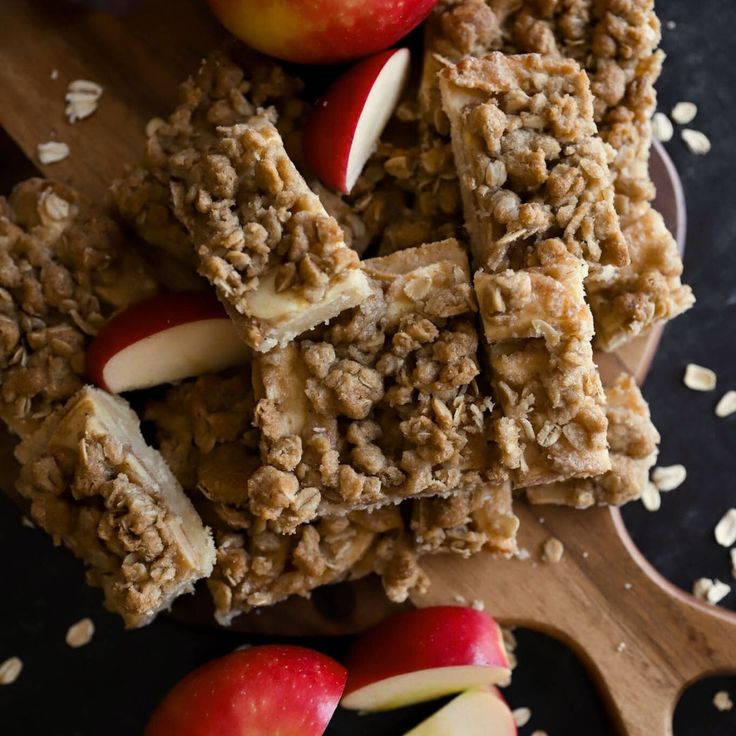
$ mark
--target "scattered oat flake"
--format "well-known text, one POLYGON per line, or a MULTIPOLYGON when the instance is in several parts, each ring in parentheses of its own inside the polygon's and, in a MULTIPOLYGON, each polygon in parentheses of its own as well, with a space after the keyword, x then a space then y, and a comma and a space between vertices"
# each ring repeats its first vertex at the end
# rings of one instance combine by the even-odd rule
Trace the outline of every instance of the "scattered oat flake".
POLYGON ((471 604, 471 608, 477 611, 484 611, 485 609, 485 604, 482 600, 478 599, 474 599, 471 604))
POLYGON ((723 418, 728 416, 736 411, 736 391, 732 390, 728 390, 719 401, 715 409, 715 414, 719 417, 723 418))
POLYGON ((732 547, 736 542, 736 508, 730 508, 722 517, 716 526, 714 532, 716 541, 723 547, 732 547))
POLYGON ((66 643, 73 648, 78 648, 87 645, 91 640, 94 634, 95 629, 93 621, 89 618, 84 618, 69 627, 66 636, 66 643))
POLYGON ((16 681, 20 674, 23 668, 23 663, 21 659, 17 657, 10 657, 0 664, 0 685, 9 685, 16 681))
POLYGON ((616 648, 616 652, 622 653, 626 648, 626 643, 622 641, 620 642, 619 642, 616 648))
POLYGON ((38 144, 37 149, 37 154, 39 161, 43 164, 49 164, 58 162, 63 160, 69 156, 70 152, 69 146, 65 143, 60 141, 49 141, 49 142, 38 144))
POLYGON ((652 119, 652 128, 654 136, 661 142, 667 142, 671 140, 674 134, 674 127, 668 116, 661 112, 656 112, 652 119))
POLYGON ((560 540, 554 537, 550 537, 544 544, 544 558, 551 563, 556 563, 560 561, 564 554, 564 545, 560 540))
POLYGON ((633 588, 633 584, 632 584, 629 582, 625 582, 624 584, 624 588, 627 590, 631 590, 633 588))
POLYGON ((58 79, 59 75, 58 69, 52 69, 52 70, 50 74, 50 78, 53 82, 54 81, 58 79))
POLYGON ((730 593, 731 587, 725 583, 717 579, 701 578, 693 584, 693 594, 697 597, 713 605, 718 603, 730 593))
POLYGON ((530 553, 528 549, 524 548, 520 548, 517 552, 516 555, 517 559, 522 560, 528 560, 530 557, 530 553))
POLYGON ((69 84, 65 98, 67 103, 65 113, 70 123, 74 123, 90 116, 96 111, 99 100, 103 92, 102 86, 90 80, 86 80, 79 79, 73 81, 69 84))
POLYGON ((687 474, 686 469, 681 463, 669 466, 656 466, 652 472, 652 481, 659 492, 668 492, 673 490, 680 486, 686 480, 687 474))
POLYGON ((689 389, 700 391, 709 391, 715 389, 717 380, 715 372, 705 367, 693 363, 689 363, 686 368, 684 379, 684 383, 689 389))
POLYGON ((732 577, 736 579, 736 547, 730 550, 731 565, 732 569, 732 577))
POLYGON ((697 105, 691 102, 678 102, 673 108, 671 112, 672 119, 675 123, 683 125, 690 123, 696 117, 698 110, 697 105))
POLYGON ((513 710, 512 715, 515 723, 517 727, 523 727, 530 721, 531 717, 531 710, 526 707, 522 707, 513 710))
POLYGON ((718 711, 730 711, 733 707, 733 702, 728 692, 723 690, 716 693, 713 698, 713 704, 718 711))
POLYGON ((460 595, 455 595, 454 598, 454 602, 460 605, 466 606, 468 602, 466 598, 464 596, 460 595))
POLYGON ((706 155, 711 149, 711 143, 708 137, 700 131, 688 128, 686 128, 681 131, 681 137, 691 152, 697 155, 706 155))
POLYGON ((642 503, 647 510, 651 512, 654 512, 660 509, 661 505, 661 498, 660 493, 656 486, 650 482, 646 484, 646 485, 642 493, 641 499, 642 503))

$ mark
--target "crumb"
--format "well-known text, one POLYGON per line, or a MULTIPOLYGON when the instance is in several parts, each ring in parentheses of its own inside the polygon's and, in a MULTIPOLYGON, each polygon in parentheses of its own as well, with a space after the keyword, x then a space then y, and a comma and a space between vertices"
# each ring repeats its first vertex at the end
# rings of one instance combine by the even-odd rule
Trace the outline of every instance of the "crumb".
POLYGON ((454 598, 454 602, 458 604, 458 605, 467 606, 468 602, 466 598, 464 596, 460 595, 455 595, 454 598))
POLYGON ((647 510, 653 512, 658 510, 661 506, 661 498, 660 493, 656 486, 653 483, 649 482, 645 487, 641 497, 642 503, 647 510))
POLYGON ((625 582, 624 584, 624 588, 627 590, 631 590, 633 588, 633 584, 632 584, 629 582, 625 582))
POLYGON ((619 642, 616 648, 616 652, 622 653, 626 648, 626 643, 622 641, 620 642, 619 642))
POLYGON ((544 517, 540 517, 539 516, 538 521, 540 524, 544 524, 545 522, 545 521, 544 517))
POLYGON ((548 736, 547 732, 540 730, 535 730, 537 731, 532 732, 531 736, 548 736))
POLYGON ((233 651, 234 652, 246 650, 250 648, 254 645, 248 643, 244 643, 236 647, 233 651))
POLYGON ((58 69, 52 69, 52 70, 50 74, 50 78, 53 82, 54 81, 58 79, 59 75, 58 69))
POLYGON ((718 711, 730 711, 733 707, 733 702, 728 692, 722 690, 716 693, 713 698, 713 704, 718 711))
POLYGON ((26 528, 33 529, 37 528, 36 527, 36 526, 32 520, 26 516, 25 515, 21 517, 21 525, 26 528))
POLYGON ((69 156, 70 152, 69 146, 65 143, 60 141, 49 141, 49 142, 38 144, 37 149, 37 154, 39 161, 43 164, 49 164, 58 162, 63 160, 69 156))
POLYGON ((681 133, 681 137, 691 152, 697 155, 706 155, 711 149, 711 143, 708 137, 703 132, 688 128, 685 128, 681 133))
POLYGON ((715 527, 714 533, 716 541, 722 546, 727 547, 732 547, 736 542, 736 508, 730 508, 723 516, 715 527))
POLYGON ((678 102, 671 111, 672 120, 677 123, 683 125, 690 123, 696 117, 698 110, 697 106, 691 102, 678 102))
POLYGON ((669 30, 674 30, 676 27, 676 22, 673 20, 669 20, 665 22, 665 27, 669 30))
POLYGON ((583 559, 587 559, 589 557, 589 553, 587 551, 583 551, 582 554, 583 559))
POLYGON ((656 112, 652 119, 652 128, 654 136, 661 142, 667 142, 671 140, 674 134, 674 128, 670 120, 667 115, 661 112, 656 112))
POLYGON ((485 605, 483 601, 479 599, 474 599, 471 604, 471 608, 477 611, 485 611, 485 605))
POLYGON ((522 560, 527 560, 530 558, 530 554, 528 549, 524 548, 520 548, 517 552, 516 555, 517 559, 522 560))
POLYGON ((79 120, 85 119, 93 114, 97 109, 99 100, 103 92, 103 87, 92 81, 79 79, 70 82, 65 97, 67 104, 65 111, 68 121, 72 124, 79 120))
POLYGON ((552 563, 556 563, 560 561, 564 554, 564 545, 560 540, 554 537, 550 537, 544 544, 544 551, 543 555, 546 560, 552 563))
POLYGON ((731 569, 732 577, 736 580, 736 548, 730 549, 731 569))
POLYGON ((655 467, 652 473, 652 482, 659 492, 667 492, 675 489, 681 485, 686 479, 687 475, 686 468, 681 464, 669 466, 661 466, 655 467))
POLYGON ((515 723, 517 727, 522 727, 530 721, 531 717, 531 710, 526 707, 522 707, 513 710, 512 715, 515 723))
POLYGON ((689 363, 686 368, 683 381, 688 388, 699 391, 709 391, 716 388, 717 377, 714 371, 705 367, 693 363, 689 363))
POLYGON ((722 418, 728 416, 736 411, 736 391, 732 390, 728 390, 719 401, 715 409, 715 415, 722 418))
POLYGON ((69 627, 65 640, 68 645, 73 648, 78 648, 87 645, 91 640, 95 631, 95 627, 93 622, 90 618, 86 617, 69 627))
POLYGON ((0 664, 0 685, 9 685, 16 681, 20 674, 23 668, 23 663, 21 659, 17 657, 10 657, 0 664))

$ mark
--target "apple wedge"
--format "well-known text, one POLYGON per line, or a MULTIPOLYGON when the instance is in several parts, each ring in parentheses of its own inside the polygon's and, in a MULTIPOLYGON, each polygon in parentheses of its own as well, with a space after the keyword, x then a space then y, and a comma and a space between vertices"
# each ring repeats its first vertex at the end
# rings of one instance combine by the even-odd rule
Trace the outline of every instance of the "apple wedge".
POLYGON ((144 732, 145 736, 245 736, 322 736, 338 703, 345 684, 346 674, 344 667, 324 654, 298 646, 286 645, 264 645, 238 651, 208 663, 190 673, 169 692, 153 714, 144 732))
POLYGON ((425 701, 474 688, 507 682, 510 676, 509 664, 500 629, 496 622, 484 612, 465 607, 439 606, 403 612, 386 620, 361 636, 348 653, 347 664, 349 674, 342 706, 349 709, 368 711, 381 711, 425 701))
POLYGON ((113 394, 169 383, 186 378, 220 370, 247 362, 250 350, 237 336, 234 325, 215 296, 209 292, 194 291, 190 292, 163 293, 136 304, 114 317, 100 332, 91 345, 87 355, 87 373, 95 384, 113 394))
POLYGON ((516 736, 517 728, 511 711, 498 689, 492 686, 487 688, 478 688, 464 692, 406 734, 404 736, 516 736))
POLYGON ((348 193, 354 185, 398 102, 409 75, 410 53, 405 47, 381 52, 365 59, 354 66, 339 78, 316 104, 305 127, 303 141, 305 161, 325 185, 339 192, 348 193))

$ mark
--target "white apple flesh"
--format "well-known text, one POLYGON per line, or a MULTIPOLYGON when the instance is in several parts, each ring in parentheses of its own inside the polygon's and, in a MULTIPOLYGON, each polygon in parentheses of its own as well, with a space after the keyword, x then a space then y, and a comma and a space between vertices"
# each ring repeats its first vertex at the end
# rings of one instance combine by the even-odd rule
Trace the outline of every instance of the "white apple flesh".
POLYGON ((358 63, 339 78, 316 104, 305 128, 303 142, 305 159, 316 175, 326 186, 343 193, 349 193, 363 170, 398 102, 409 75, 410 54, 406 47, 378 53, 358 63))
POLYGON ((495 687, 474 689, 461 694, 406 734, 404 736, 516 736, 517 728, 511 711, 503 698, 495 687))
POLYGON ((212 293, 198 292, 163 293, 133 306, 116 316, 103 328, 90 347, 87 357, 87 372, 94 383, 112 393, 120 393, 164 384, 246 363, 249 355, 249 349, 238 337, 233 323, 212 293))
POLYGON ((348 653, 348 683, 341 703, 344 708, 367 711, 381 711, 421 702, 478 687, 506 683, 511 675, 500 629, 494 620, 485 613, 469 608, 453 606, 439 606, 403 612, 386 620, 360 637, 348 653))

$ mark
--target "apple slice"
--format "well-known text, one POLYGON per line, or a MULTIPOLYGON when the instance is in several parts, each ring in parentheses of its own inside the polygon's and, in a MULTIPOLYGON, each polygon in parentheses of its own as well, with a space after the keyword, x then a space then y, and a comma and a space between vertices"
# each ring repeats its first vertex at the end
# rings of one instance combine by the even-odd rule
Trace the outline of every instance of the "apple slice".
POLYGON ((505 683, 510 677, 509 663, 499 626, 489 615, 471 608, 451 606, 439 606, 403 612, 386 620, 361 636, 349 651, 347 663, 349 675, 345 694, 341 703, 345 708, 368 711, 388 710, 491 684, 505 683))
POLYGON ((340 664, 323 654, 303 647, 288 645, 264 645, 238 651, 208 663, 189 674, 167 694, 150 719, 144 732, 145 736, 271 736, 322 736, 338 703, 345 684, 346 671, 340 664))
POLYGON ((339 78, 316 104, 305 128, 303 142, 305 160, 322 182, 329 187, 343 193, 348 193, 354 185, 398 102, 409 74, 410 52, 405 47, 378 53, 359 62, 339 78))
POLYGON ((517 728, 511 711, 498 689, 492 686, 488 688, 478 688, 462 693, 406 734, 404 736, 516 736, 517 728))
POLYGON ((87 371, 90 378, 96 385, 112 393, 116 393, 168 383, 209 372, 215 372, 247 361, 250 349, 238 338, 234 325, 214 295, 207 291, 163 293, 132 306, 114 317, 100 332, 90 346, 87 356, 87 371))

